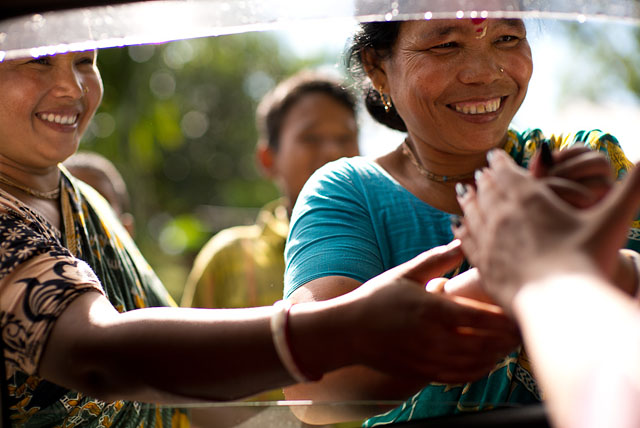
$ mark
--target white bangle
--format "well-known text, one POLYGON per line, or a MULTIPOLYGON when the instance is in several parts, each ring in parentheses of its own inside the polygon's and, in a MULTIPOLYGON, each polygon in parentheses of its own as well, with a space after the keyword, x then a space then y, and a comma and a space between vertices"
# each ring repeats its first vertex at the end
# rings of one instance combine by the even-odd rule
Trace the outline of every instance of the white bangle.
POLYGON ((304 375, 296 363, 291 352, 287 338, 287 329, 289 313, 292 306, 291 302, 287 300, 279 300, 272 305, 276 309, 271 317, 270 322, 272 337, 275 349, 283 366, 293 378, 299 383, 305 383, 311 381, 308 377, 304 375))

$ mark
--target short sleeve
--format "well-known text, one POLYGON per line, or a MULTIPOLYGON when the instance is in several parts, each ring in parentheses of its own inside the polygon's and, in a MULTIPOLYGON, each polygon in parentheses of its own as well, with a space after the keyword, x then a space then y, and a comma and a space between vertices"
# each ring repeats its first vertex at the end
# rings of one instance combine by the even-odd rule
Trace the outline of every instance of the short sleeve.
POLYGON ((10 216, 3 215, 0 225, 0 326, 8 377, 16 371, 20 371, 30 375, 37 373, 40 358, 51 330, 55 322, 73 300, 83 293, 89 291, 103 292, 98 278, 86 263, 74 257, 57 241, 38 233, 19 220, 12 220, 10 216))
POLYGON ((595 129, 597 130, 581 131, 571 134, 550 137, 550 144, 552 148, 560 150, 570 147, 577 144, 582 144, 594 151, 599 151, 609 159, 617 179, 623 178, 634 165, 625 155, 616 137, 611 134, 595 129))
POLYGON ((309 179, 298 198, 292 216, 290 230, 285 251, 285 275, 284 296, 288 297, 298 288, 308 282, 325 276, 343 276, 364 282, 384 270, 374 228, 371 219, 362 177, 344 160, 331 163, 320 169, 309 179))

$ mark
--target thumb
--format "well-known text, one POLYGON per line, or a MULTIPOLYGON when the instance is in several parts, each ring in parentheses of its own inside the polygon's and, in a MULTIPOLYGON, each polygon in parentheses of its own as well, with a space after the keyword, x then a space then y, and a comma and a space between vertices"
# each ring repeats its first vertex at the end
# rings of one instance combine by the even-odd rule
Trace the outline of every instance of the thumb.
POLYGON ((464 258, 461 247, 461 241, 457 239, 447 245, 435 247, 394 268, 395 273, 402 277, 418 282, 425 285, 430 279, 441 276, 459 266, 462 262, 464 258))

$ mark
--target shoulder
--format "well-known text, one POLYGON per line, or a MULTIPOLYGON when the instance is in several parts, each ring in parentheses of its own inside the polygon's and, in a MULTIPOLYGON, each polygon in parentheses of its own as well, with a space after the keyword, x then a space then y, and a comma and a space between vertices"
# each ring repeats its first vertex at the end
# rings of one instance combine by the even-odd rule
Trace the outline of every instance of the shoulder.
POLYGON ((371 158, 359 156, 358 157, 344 158, 329 163, 318 169, 308 180, 303 189, 301 196, 312 196, 318 194, 337 193, 351 193, 355 191, 361 191, 372 186, 377 186, 383 183, 392 183, 390 176, 371 158))
POLYGON ((599 151, 609 158, 619 177, 633 166, 624 153, 616 137, 610 133, 597 129, 568 132, 553 133, 546 135, 538 127, 519 132, 510 129, 508 141, 504 148, 521 165, 526 166, 542 142, 548 143, 552 150, 564 150, 576 145, 584 145, 592 150, 599 151))
POLYGON ((196 263, 205 263, 217 258, 223 258, 228 256, 233 257, 242 252, 247 242, 257 240, 260 234, 260 228, 256 225, 250 225, 246 226, 236 226, 221 230, 208 240, 201 250, 197 257, 196 263))
POLYGON ((379 175, 380 169, 372 158, 359 156, 348 158, 342 158, 328 163, 318 169, 311 177, 309 181, 323 181, 351 179, 364 176, 379 175))

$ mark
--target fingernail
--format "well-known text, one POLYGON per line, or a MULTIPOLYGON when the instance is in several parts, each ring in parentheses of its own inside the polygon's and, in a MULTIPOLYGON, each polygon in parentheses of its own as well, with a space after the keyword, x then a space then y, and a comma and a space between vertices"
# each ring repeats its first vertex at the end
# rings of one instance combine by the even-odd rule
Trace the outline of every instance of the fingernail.
POLYGON ((542 143, 541 142, 540 151, 541 161, 544 166, 548 168, 553 166, 553 157, 549 146, 547 142, 546 141, 542 143))
POLYGON ((486 158, 490 165, 494 157, 495 153, 495 149, 492 149, 487 153, 486 158))
POLYGON ((460 227, 462 224, 460 217, 461 216, 455 215, 451 215, 450 218, 450 220, 452 228, 456 229, 460 227))
POLYGON ((476 181, 480 179, 482 177, 483 173, 484 172, 480 169, 477 169, 474 174, 474 178, 476 181))
POLYGON ((456 182, 455 189, 456 193, 459 197, 463 197, 467 192, 467 190, 466 186, 462 183, 458 182, 457 184, 456 182))

